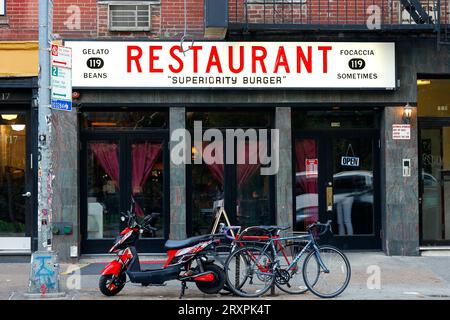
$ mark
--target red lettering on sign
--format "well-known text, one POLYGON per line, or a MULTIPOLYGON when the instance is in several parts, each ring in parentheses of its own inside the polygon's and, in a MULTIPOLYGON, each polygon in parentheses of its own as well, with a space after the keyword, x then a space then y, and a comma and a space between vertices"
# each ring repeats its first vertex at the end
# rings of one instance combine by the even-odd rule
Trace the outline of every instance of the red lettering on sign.
POLYGON ((216 46, 212 46, 207 64, 206 71, 206 73, 210 73, 211 69, 212 65, 213 66, 217 67, 217 71, 220 73, 222 73, 222 68, 216 46))
POLYGON ((191 46, 190 48, 193 52, 193 72, 196 73, 198 72, 198 52, 200 49, 201 51, 203 47, 201 46, 191 46))
POLYGON ((327 73, 327 64, 328 58, 327 53, 328 55, 328 51, 332 50, 332 47, 330 46, 319 46, 318 49, 319 51, 323 51, 323 73, 327 73))
POLYGON ((142 56, 142 50, 140 47, 136 46, 127 46, 127 72, 129 73, 133 72, 131 70, 131 61, 134 61, 138 72, 141 73, 142 71, 142 69, 139 60, 142 56), (137 55, 132 55, 132 51, 135 50, 137 51, 137 55))
POLYGON ((285 51, 283 46, 280 46, 278 50, 278 54, 277 55, 273 73, 277 73, 279 68, 280 67, 284 67, 286 72, 286 73, 290 73, 290 69, 288 63, 285 51))
POLYGON ((305 68, 308 73, 312 73, 312 47, 308 45, 308 57, 306 58, 302 47, 297 46, 297 73, 301 73, 301 68, 302 62, 305 67, 305 68))
POLYGON ((163 69, 161 68, 157 68, 154 66, 154 62, 159 60, 159 56, 155 55, 155 50, 162 50, 162 46, 150 46, 149 49, 150 54, 149 59, 149 69, 150 73, 162 73, 163 71, 163 69))
POLYGON ((232 73, 241 73, 244 67, 244 48, 243 46, 239 46, 239 66, 238 68, 234 68, 233 62, 234 58, 233 52, 233 48, 234 47, 230 46, 228 48, 228 60, 229 68, 232 73))
POLYGON ((174 73, 178 73, 182 71, 184 66, 182 59, 175 54, 175 52, 177 49, 180 54, 182 51, 181 47, 179 46, 172 46, 170 50, 170 56, 175 60, 178 62, 178 68, 176 68, 172 65, 174 64, 169 65, 169 70, 174 73))
POLYGON ((267 51, 265 47, 259 46, 253 46, 252 49, 252 73, 256 73, 256 64, 257 60, 259 62, 263 73, 267 73, 265 64, 264 59, 265 59, 267 55, 267 51), (257 52, 261 52, 262 53, 261 55, 257 55, 257 52))

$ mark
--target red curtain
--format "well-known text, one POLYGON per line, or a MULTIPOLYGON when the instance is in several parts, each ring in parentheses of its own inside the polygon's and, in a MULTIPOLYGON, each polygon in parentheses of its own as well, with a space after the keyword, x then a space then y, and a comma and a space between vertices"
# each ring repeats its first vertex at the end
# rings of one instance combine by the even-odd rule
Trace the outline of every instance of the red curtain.
MULTIPOLYGON (((135 196, 139 192, 141 188, 146 182, 162 149, 162 145, 145 142, 146 143, 132 144, 132 195, 135 196)), ((135 205, 135 210, 137 215, 143 217, 144 213, 139 204, 137 202, 135 205)))
MULTIPOLYGON (((145 142, 140 144, 132 144, 132 195, 134 196, 145 183, 146 182, 157 159, 162 149, 162 145, 145 142)), ((119 172, 118 149, 118 145, 113 143, 91 143, 90 147, 98 162, 112 180, 115 186, 119 189, 119 172)), ((144 212, 137 202, 135 208, 136 214, 139 216, 144 216, 144 212)))
POLYGON ((295 141, 296 165, 296 196, 302 195, 306 195, 309 199, 303 197, 308 203, 308 205, 315 204, 315 206, 307 209, 311 212, 311 216, 305 219, 305 226, 315 222, 318 220, 318 203, 316 199, 317 196, 312 196, 318 194, 317 175, 308 176, 306 170, 306 160, 318 159, 316 140, 312 139, 300 139, 295 141))
POLYGON ((97 160, 105 171, 109 176, 112 180, 115 186, 119 189, 119 173, 118 150, 118 145, 114 143, 91 143, 90 147, 97 160))
MULTIPOLYGON (((259 144, 256 142, 249 143, 245 143, 244 148, 237 148, 237 154, 245 153, 245 164, 237 164, 237 183, 238 187, 239 187, 245 184, 261 166, 259 162, 258 151, 258 144, 261 151, 264 146, 263 144, 259 144), (256 159, 257 164, 250 164, 249 161, 251 159, 256 159)), ((220 163, 212 163, 207 165, 208 169, 210 170, 214 178, 223 185, 224 181, 224 165, 220 163)), ((223 144, 217 144, 218 148, 222 150, 221 154, 217 154, 217 157, 223 161, 223 144)), ((215 158, 216 154, 214 153, 210 155, 203 154, 203 159, 209 159, 210 156, 215 158)), ((208 144, 209 143, 204 143, 203 150, 208 144)))
POLYGON ((244 148, 238 147, 238 153, 245 153, 245 164, 237 164, 237 181, 238 187, 245 185, 248 181, 255 173, 261 166, 258 155, 258 150, 259 148, 262 152, 265 151, 263 144, 259 144, 256 142, 245 143, 244 148), (256 164, 250 163, 250 159, 256 159, 256 164))

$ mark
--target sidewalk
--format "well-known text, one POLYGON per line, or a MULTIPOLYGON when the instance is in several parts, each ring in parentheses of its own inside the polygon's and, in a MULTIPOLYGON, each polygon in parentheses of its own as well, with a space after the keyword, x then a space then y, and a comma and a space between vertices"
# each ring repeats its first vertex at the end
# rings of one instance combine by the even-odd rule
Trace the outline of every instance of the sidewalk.
MULTIPOLYGON (((450 257, 389 257, 380 252, 374 253, 352 253, 347 254, 352 267, 352 276, 349 286, 337 299, 450 299, 450 257), (374 285, 373 276, 379 269, 381 289, 369 289, 367 283, 374 285)), ((104 297, 98 290, 99 273, 103 265, 97 262, 87 265, 81 265, 81 290, 72 290, 69 285, 74 276, 64 274, 69 265, 61 265, 61 277, 60 286, 66 293, 65 299, 94 300, 99 299, 106 299, 110 300, 123 299, 143 300, 148 299, 178 299, 180 285, 179 281, 170 281, 165 287, 143 287, 129 283, 117 297, 104 297)), ((21 262, 17 263, 0 263, 0 299, 25 299, 29 274, 29 264, 21 262)), ((229 295, 206 295, 200 292, 194 284, 188 284, 189 288, 186 292, 185 299, 239 299, 229 295)), ((302 299, 318 299, 312 294, 308 293, 301 295, 288 295, 276 289, 276 296, 264 295, 261 299, 302 299)), ((0 262, 4 259, 0 256, 0 262)))

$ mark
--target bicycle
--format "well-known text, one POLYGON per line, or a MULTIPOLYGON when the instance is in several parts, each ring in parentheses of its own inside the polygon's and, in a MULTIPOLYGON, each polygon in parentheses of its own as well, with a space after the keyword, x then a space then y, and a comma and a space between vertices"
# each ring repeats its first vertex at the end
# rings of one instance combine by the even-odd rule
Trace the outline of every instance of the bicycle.
MULTIPOLYGON (((285 292, 296 293, 296 286, 292 284, 297 282, 300 271, 304 282, 307 288, 316 295, 323 298, 332 298, 342 293, 348 285, 351 275, 350 263, 345 255, 338 249, 329 245, 319 246, 315 239, 331 230, 331 220, 326 223, 315 223, 307 227, 307 235, 279 237, 279 232, 286 229, 286 227, 270 226, 266 227, 262 226, 258 227, 267 230, 270 235, 265 243, 244 240, 236 241, 234 250, 232 250, 225 264, 225 270, 227 277, 227 286, 236 294, 243 297, 257 297, 268 291, 274 283, 285 292), (292 261, 286 266, 282 266, 275 244, 284 241, 301 242, 305 243, 301 250, 293 255, 292 261), (300 260, 306 254, 302 268, 298 264, 300 260), (324 231, 313 232, 318 228, 324 231), (338 285, 333 286, 330 282, 334 282, 338 285)), ((297 290, 303 292, 307 290, 297 290)))

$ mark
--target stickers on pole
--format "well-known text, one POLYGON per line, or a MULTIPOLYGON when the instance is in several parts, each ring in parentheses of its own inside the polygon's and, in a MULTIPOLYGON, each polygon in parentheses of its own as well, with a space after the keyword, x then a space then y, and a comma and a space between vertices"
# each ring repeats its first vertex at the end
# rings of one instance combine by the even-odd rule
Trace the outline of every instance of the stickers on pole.
POLYGON ((52 44, 51 49, 51 88, 52 86, 51 95, 51 108, 57 110, 72 111, 72 82, 71 78, 72 56, 71 48, 61 46, 57 44, 52 44))

